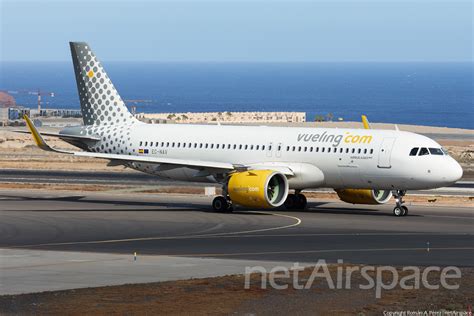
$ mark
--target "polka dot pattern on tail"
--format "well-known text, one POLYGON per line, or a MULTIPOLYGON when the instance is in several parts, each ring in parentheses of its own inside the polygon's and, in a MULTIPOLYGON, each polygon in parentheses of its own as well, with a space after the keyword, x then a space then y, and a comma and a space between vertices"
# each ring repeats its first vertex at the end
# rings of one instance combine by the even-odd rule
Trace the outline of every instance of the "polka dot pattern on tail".
POLYGON ((84 125, 127 125, 134 124, 138 122, 128 110, 125 104, 116 90, 101 64, 92 51, 87 43, 75 42, 71 42, 70 45, 76 79, 84 125))

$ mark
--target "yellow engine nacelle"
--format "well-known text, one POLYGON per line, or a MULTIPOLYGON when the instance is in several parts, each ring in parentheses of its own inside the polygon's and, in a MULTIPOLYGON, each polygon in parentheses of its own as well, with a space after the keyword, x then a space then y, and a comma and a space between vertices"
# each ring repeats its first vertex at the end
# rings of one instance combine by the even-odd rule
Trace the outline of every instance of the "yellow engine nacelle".
POLYGON ((391 190, 382 190, 360 189, 336 189, 335 191, 341 200, 348 203, 357 204, 384 204, 388 202, 392 196, 391 190))
POLYGON ((287 197, 289 188, 286 176, 279 172, 272 170, 252 170, 248 171, 235 173, 230 177, 227 188, 229 196, 233 203, 248 207, 259 208, 271 208, 281 206, 285 201, 287 197))

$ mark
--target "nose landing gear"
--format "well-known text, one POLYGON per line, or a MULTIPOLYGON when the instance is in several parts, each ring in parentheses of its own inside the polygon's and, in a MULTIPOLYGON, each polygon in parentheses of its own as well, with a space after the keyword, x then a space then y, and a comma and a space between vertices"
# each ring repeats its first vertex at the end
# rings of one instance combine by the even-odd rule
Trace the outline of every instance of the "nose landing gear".
POLYGON ((395 198, 396 204, 395 208, 393 210, 393 214, 398 217, 401 216, 406 216, 408 213, 408 208, 402 204, 404 203, 403 199, 403 195, 404 197, 406 193, 406 191, 402 190, 394 190, 392 193, 395 198))

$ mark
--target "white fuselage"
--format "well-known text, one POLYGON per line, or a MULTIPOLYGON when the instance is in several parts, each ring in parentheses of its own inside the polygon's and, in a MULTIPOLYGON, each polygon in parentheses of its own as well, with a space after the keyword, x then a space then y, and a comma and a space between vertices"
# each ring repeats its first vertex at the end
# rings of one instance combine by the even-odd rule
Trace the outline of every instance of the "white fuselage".
MULTIPOLYGON (((287 167, 294 171, 294 176, 289 178, 289 184, 291 189, 304 189, 320 187, 341 188, 391 189, 403 190, 433 188, 449 185, 458 180, 462 175, 462 169, 456 161, 446 154, 414 156, 408 155, 413 147, 442 149, 439 144, 429 138, 414 133, 392 130, 285 127, 209 125, 158 124, 140 124, 128 126, 111 126, 102 128, 100 133, 102 140, 89 150, 102 152, 232 163, 237 166, 251 166, 258 169, 275 169, 287 167), (100 147, 105 143, 109 142, 113 134, 119 141, 112 146, 100 147)), ((140 163, 130 163, 132 168, 155 175, 176 180, 218 182, 222 180, 202 169, 174 166, 158 167, 154 164, 140 163)))

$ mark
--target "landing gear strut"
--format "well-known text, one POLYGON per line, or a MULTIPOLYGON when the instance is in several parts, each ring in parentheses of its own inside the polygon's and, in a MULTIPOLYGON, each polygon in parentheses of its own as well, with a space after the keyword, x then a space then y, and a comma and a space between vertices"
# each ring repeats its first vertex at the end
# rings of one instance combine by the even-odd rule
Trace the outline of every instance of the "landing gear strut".
POLYGON ((404 195, 405 197, 406 191, 402 190, 396 190, 392 192, 392 193, 395 198, 396 204, 395 208, 393 210, 393 214, 398 217, 401 216, 406 216, 408 213, 408 208, 402 204, 404 203, 403 198, 404 195))
POLYGON ((218 196, 213 199, 212 206, 215 211, 220 212, 232 212, 233 210, 232 203, 229 197, 228 196, 227 186, 227 182, 223 185, 222 192, 222 196, 218 196))
POLYGON ((288 194, 287 198, 285 201, 284 205, 286 209, 305 209, 307 205, 307 201, 306 196, 300 193, 302 191, 295 191, 295 194, 288 194))

